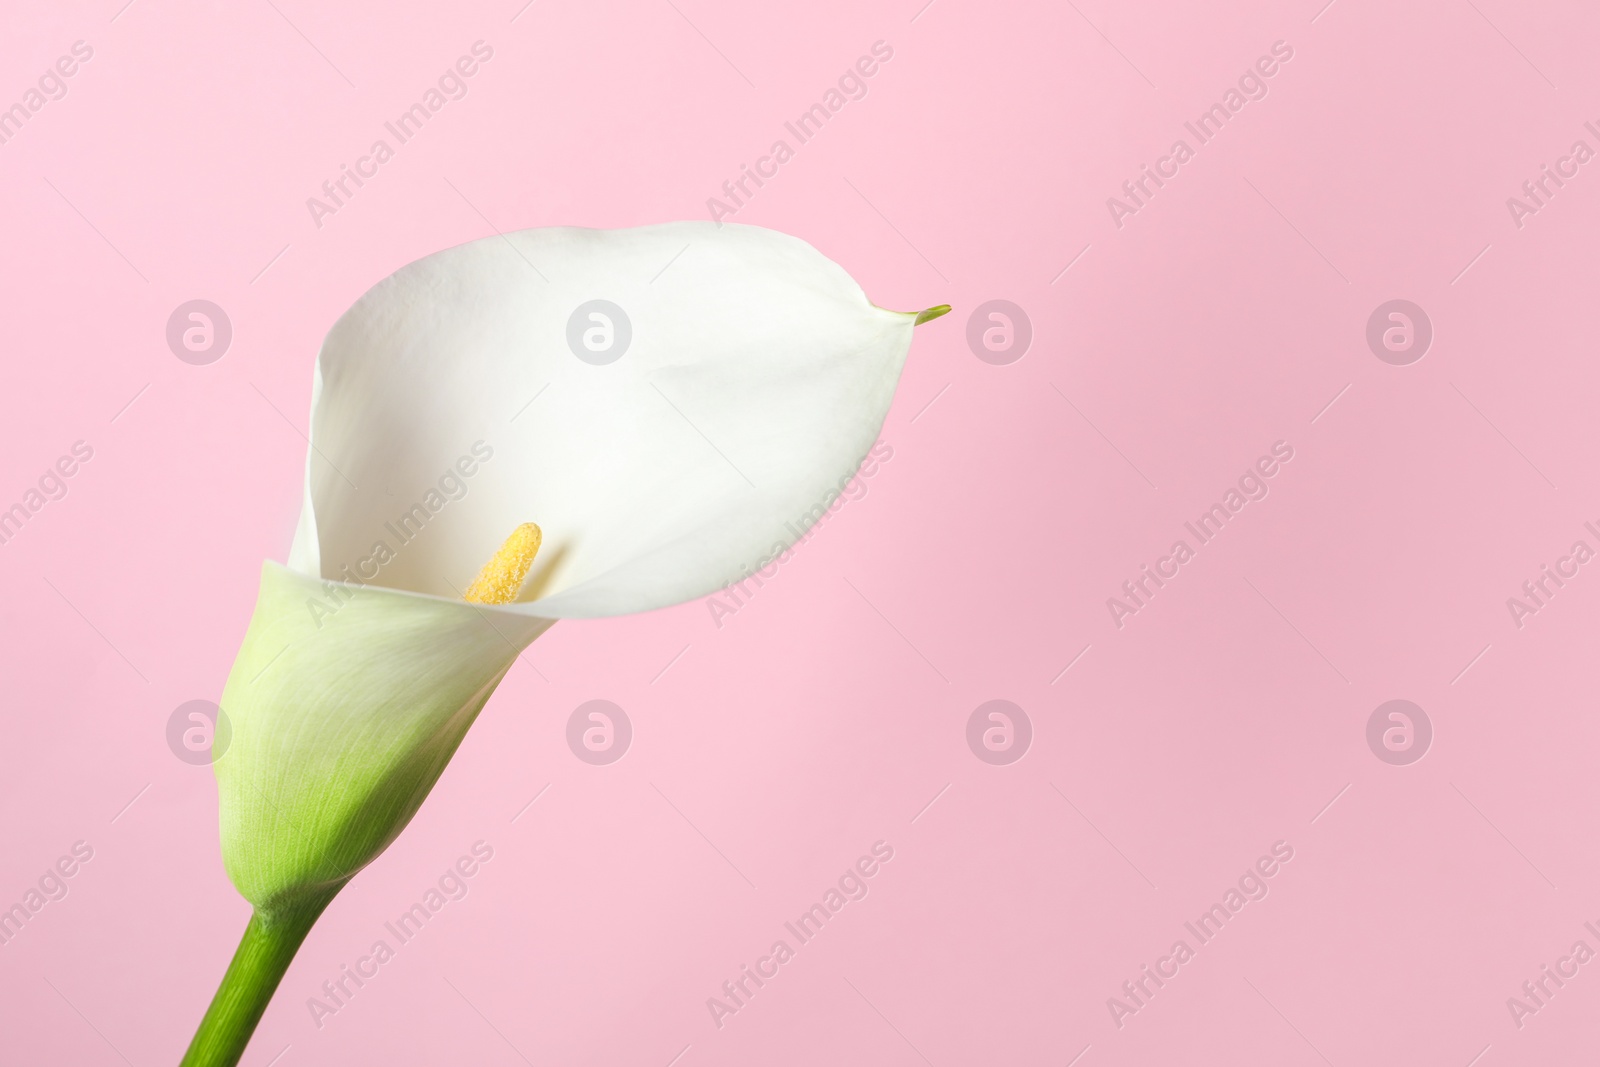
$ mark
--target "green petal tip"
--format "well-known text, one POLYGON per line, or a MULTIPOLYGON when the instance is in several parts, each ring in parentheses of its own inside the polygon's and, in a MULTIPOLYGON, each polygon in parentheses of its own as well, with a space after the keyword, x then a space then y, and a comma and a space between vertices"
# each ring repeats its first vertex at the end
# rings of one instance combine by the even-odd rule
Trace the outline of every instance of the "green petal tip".
POLYGON ((949 304, 936 305, 918 313, 913 325, 916 326, 940 317, 948 313, 952 310, 949 304))

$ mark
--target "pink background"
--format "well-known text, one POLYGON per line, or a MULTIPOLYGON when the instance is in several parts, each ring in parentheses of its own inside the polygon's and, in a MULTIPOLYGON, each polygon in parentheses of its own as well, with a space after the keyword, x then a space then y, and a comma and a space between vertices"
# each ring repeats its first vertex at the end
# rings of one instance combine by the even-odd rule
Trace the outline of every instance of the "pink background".
POLYGON ((501 230, 556 224, 614 227, 691 217, 879 39, 895 57, 735 218, 807 238, 890 308, 957 307, 919 332, 884 436, 895 456, 739 614, 713 625, 706 605, 556 627, 513 669, 409 831, 334 902, 289 972, 243 1063, 738 1064, 1567 1064, 1598 1045, 1600 963, 1591 962, 1519 1029, 1505 1003, 1600 921, 1600 785, 1595 772, 1600 575, 1589 565, 1519 630, 1505 602, 1600 519, 1593 311, 1600 164, 1589 164, 1519 230, 1505 202, 1600 119, 1594 16, 1574 2, 1309 0, 1212 4, 833 2, 762 8, 713 0, 355 5, 107 0, 8 13, 0 54, 0 102, 16 101, 78 39, 94 56, 0 151, 8 384, 0 430, 0 508, 16 501, 79 439, 95 454, 0 553, 5 744, 0 749, 0 904, 10 905, 79 839, 95 856, 0 954, 3 1062, 159 1065, 179 1060, 249 913, 221 871, 213 777, 167 751, 165 722, 180 702, 217 697, 253 604, 260 559, 284 557, 298 507, 312 358, 326 328, 369 284, 419 255, 501 230), (1295 449, 1271 487, 1119 630, 1105 602, 1279 439, 1295 449), (345 1008, 316 1027, 305 1003, 480 838, 495 857, 345 1008), (720 1030, 705 1004, 877 840, 895 859, 720 1030), (1279 39, 1295 53, 1253 100, 1120 230, 1105 203, 1279 39), (319 230, 304 204, 480 38, 495 58, 319 230), (1137 1014, 1114 1023, 1107 1003, 1279 839, 1295 858, 1137 1014), (235 327, 231 350, 209 367, 180 363, 163 340, 171 310, 195 297, 220 303, 235 327), (565 747, 567 715, 596 697, 625 707, 636 735, 620 763, 589 767, 565 747), (1017 702, 1033 721, 1032 749, 1009 767, 981 763, 964 740, 972 709, 995 697, 1017 702), (1366 347, 1367 316, 1394 297, 1422 305, 1436 334, 1421 362, 1391 367, 1366 347), (1420 704, 1436 733, 1420 763, 1384 764, 1364 740, 1372 709, 1396 697, 1420 704), (971 309, 997 298, 1025 308, 1035 337, 1020 362, 981 363, 963 337, 971 309))

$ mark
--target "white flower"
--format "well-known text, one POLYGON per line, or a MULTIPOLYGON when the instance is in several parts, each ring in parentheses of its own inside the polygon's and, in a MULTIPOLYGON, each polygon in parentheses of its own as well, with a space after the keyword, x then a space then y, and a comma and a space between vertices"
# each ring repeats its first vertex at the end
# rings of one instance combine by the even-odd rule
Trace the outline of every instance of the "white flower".
MULTIPOLYGON (((384 524, 424 496, 476 441, 484 440, 494 456, 418 539, 382 569, 374 584, 455 599, 514 526, 532 520, 544 530, 544 547, 522 602, 510 609, 549 618, 603 616, 657 608, 705 594, 794 534, 785 526, 855 469, 874 442, 894 393, 917 316, 875 308, 847 273, 796 238, 758 227, 680 223, 629 230, 536 229, 463 245, 414 262, 369 291, 336 323, 322 349, 314 394, 307 499, 289 564, 305 573, 335 579, 388 536, 384 524), (596 366, 577 357, 567 343, 569 317, 595 299, 621 307, 632 330, 624 353, 613 362, 596 366)), ((584 318, 595 342, 618 341, 622 324, 584 318)))
POLYGON ((403 830, 517 653, 558 619, 650 610, 707 594, 795 540, 795 519, 831 502, 876 440, 917 324, 948 309, 902 314, 873 306, 846 272, 800 240, 758 227, 679 223, 628 230, 536 229, 475 242, 426 257, 377 284, 334 324, 317 361, 303 512, 287 567, 266 563, 258 606, 221 702, 233 728, 232 746, 217 763, 225 866, 260 916, 317 909, 403 830), (468 603, 462 594, 512 531, 531 521, 544 536, 525 583, 501 576, 517 599, 498 605, 468 603))

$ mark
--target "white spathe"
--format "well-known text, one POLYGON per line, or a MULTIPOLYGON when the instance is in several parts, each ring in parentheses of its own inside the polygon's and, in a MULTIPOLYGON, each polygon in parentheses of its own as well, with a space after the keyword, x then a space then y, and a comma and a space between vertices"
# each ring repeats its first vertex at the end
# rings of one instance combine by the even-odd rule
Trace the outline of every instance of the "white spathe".
POLYGON ((258 603, 221 698, 232 741, 216 760, 223 858, 232 881, 266 923, 325 902, 402 832, 518 654, 557 619, 652 610, 713 591, 792 543, 832 502, 877 439, 919 316, 873 307, 851 277, 802 241, 767 229, 681 222, 623 231, 542 229, 482 240, 431 255, 400 270, 367 292, 331 329, 317 362, 304 506, 288 565, 264 565, 258 603), (510 532, 526 521, 541 525, 545 543, 517 604, 469 604, 460 596, 510 532), (617 360, 600 366, 577 357, 566 340, 573 313, 593 300, 608 300, 626 314, 632 340, 617 360))
POLYGON ((529 520, 542 526, 545 543, 519 603, 502 608, 548 618, 604 616, 658 608, 709 593, 795 540, 857 467, 879 433, 909 347, 916 315, 878 309, 845 271, 796 237, 744 225, 681 222, 627 230, 537 229, 484 239, 424 257, 373 287, 339 319, 323 344, 315 380, 305 504, 289 562, 305 574, 456 599, 511 530, 529 520), (568 321, 582 304, 604 299, 624 310, 632 339, 616 362, 598 366, 580 359, 568 345, 568 321), (472 477, 449 476, 464 456, 472 477), (381 543, 393 557, 380 565, 374 552, 381 543))

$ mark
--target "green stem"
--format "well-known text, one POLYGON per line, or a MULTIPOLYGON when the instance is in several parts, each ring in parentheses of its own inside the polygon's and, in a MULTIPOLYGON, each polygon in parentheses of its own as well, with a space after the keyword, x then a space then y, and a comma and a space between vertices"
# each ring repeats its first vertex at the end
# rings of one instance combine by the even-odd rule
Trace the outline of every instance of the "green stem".
POLYGON ((253 913, 230 965, 179 1067, 235 1067, 274 993, 305 937, 336 892, 337 888, 292 910, 267 917, 253 913))

